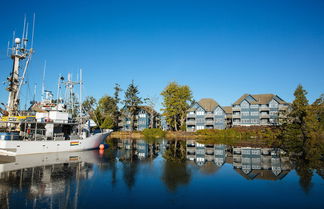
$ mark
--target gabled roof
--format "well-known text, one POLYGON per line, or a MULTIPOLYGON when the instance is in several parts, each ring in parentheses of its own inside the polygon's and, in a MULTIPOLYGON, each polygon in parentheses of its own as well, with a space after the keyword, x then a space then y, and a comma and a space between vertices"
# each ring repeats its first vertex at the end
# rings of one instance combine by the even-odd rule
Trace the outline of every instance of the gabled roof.
POLYGON ((232 104, 237 105, 239 105, 245 98, 249 96, 253 97, 256 101, 249 102, 249 103, 254 104, 267 104, 273 99, 274 99, 280 104, 286 104, 286 102, 276 95, 272 94, 253 94, 255 95, 248 94, 244 94, 234 103, 232 104), (278 99, 274 98, 277 97, 278 99))
POLYGON ((233 103, 234 105, 238 105, 239 104, 248 96, 250 95, 248 94, 243 94, 240 98, 233 103))
POLYGON ((241 169, 235 168, 237 169, 233 169, 241 175, 246 179, 251 180, 256 179, 269 180, 273 180, 273 181, 282 179, 283 178, 290 172, 286 170, 284 171, 283 171, 277 176, 270 170, 251 170, 251 172, 247 174, 245 174, 241 169))
POLYGON ((232 114, 232 107, 230 106, 223 106, 222 108, 225 112, 227 114, 232 114))
POLYGON ((219 106, 219 105, 214 99, 208 98, 204 98, 202 99, 197 103, 204 109, 204 110, 209 112, 214 111, 217 106, 219 106))
POLYGON ((255 94, 257 95, 252 95, 257 101, 256 105, 257 104, 267 104, 276 96, 273 94, 255 94))
POLYGON ((144 110, 149 113, 154 112, 154 114, 158 114, 157 113, 153 108, 149 106, 146 106, 142 105, 144 106, 139 106, 140 111, 141 109, 144 110))
MULTIPOLYGON (((153 109, 151 108, 153 107, 142 105, 137 107, 140 108, 137 110, 144 110, 148 113, 151 113, 153 110, 154 114, 158 114, 158 112, 153 109)), ((128 110, 126 106, 124 106, 121 110, 121 112, 125 114, 129 114, 128 110)))

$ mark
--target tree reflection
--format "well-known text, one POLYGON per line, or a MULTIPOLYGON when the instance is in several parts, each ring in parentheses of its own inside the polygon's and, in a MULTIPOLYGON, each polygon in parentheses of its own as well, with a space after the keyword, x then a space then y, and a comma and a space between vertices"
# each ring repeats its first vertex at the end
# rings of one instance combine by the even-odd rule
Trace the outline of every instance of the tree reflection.
POLYGON ((174 140, 176 141, 169 141, 167 148, 163 155, 164 156, 165 160, 162 177, 161 178, 162 180, 170 191, 176 191, 177 187, 181 185, 185 185, 189 183, 191 179, 191 173, 189 169, 187 168, 186 157, 186 145, 184 141, 180 141, 174 140))
POLYGON ((117 143, 118 143, 117 139, 111 139, 107 141, 109 148, 104 151, 100 165, 100 169, 104 171, 107 170, 111 170, 112 178, 113 179, 111 181, 114 186, 116 184, 117 164, 116 156, 117 158, 117 143))
POLYGON ((283 147, 289 152, 293 154, 291 159, 295 165, 296 172, 300 178, 299 181, 300 185, 305 193, 308 193, 312 187, 312 178, 315 171, 321 176, 323 177, 324 159, 324 143, 319 140, 314 138, 309 138, 304 145, 305 146, 300 146, 300 140, 292 140, 288 143, 283 143, 283 147))
POLYGON ((132 162, 127 161, 129 162, 123 162, 123 178, 126 184, 129 189, 132 189, 135 184, 135 177, 138 169, 136 168, 138 167, 136 162, 132 162))

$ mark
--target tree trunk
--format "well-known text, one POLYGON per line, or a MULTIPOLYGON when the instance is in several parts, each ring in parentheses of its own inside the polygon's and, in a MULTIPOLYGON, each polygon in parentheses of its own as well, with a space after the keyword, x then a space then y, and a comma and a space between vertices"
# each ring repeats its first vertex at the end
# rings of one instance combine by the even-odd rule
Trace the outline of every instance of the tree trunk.
POLYGON ((132 113, 131 120, 131 131, 134 131, 134 115, 132 113))
POLYGON ((150 124, 150 128, 155 128, 153 127, 154 125, 154 114, 152 111, 151 115, 150 124))
POLYGON ((175 131, 178 131, 177 123, 176 116, 174 118, 174 125, 175 131))
POLYGON ((176 157, 177 147, 177 140, 175 140, 174 153, 174 159, 176 157))

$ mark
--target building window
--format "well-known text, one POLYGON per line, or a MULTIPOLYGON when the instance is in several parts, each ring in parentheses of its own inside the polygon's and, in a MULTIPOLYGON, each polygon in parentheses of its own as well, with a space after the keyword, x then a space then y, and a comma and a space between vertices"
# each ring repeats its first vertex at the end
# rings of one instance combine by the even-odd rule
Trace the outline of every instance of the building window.
POLYGON ((241 115, 244 116, 249 116, 249 112, 242 112, 241 115))
POLYGON ((204 115, 206 113, 203 111, 197 111, 196 114, 199 115, 204 115))
POLYGON ((269 107, 272 108, 278 108, 278 102, 277 102, 274 100, 273 100, 269 103, 269 107))
POLYGON ((242 119, 242 123, 250 123, 250 119, 242 119))
POLYGON ((251 104, 250 108, 254 108, 254 109, 258 108, 258 105, 256 104, 252 105, 251 104))
POLYGON ((244 108, 249 108, 249 103, 248 102, 244 100, 241 104, 241 107, 244 108))
POLYGON ((142 113, 140 114, 139 115, 140 118, 145 118, 146 116, 147 115, 142 113))
POLYGON ((278 115, 278 111, 270 111, 270 115, 274 116, 278 115))
POLYGON ((197 130, 201 130, 204 129, 204 126, 197 126, 197 130))
POLYGON ((215 115, 223 115, 223 111, 221 110, 217 110, 215 113, 215 115))
POLYGON ((258 122, 258 119, 251 119, 251 123, 256 124, 258 124, 259 120, 258 122))
POLYGON ((217 122, 215 123, 223 123, 224 121, 225 120, 221 118, 217 118, 215 121, 217 122))
POLYGON ((258 116, 259 114, 259 112, 251 112, 250 115, 253 116, 258 116))
POLYGON ((204 123, 204 119, 202 118, 197 118, 196 122, 197 120, 197 123, 204 123))

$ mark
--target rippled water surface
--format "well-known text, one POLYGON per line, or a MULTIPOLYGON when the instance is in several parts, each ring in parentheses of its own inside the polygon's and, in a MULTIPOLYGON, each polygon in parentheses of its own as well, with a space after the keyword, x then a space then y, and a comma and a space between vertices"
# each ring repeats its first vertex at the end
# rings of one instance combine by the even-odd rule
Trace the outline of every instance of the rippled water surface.
POLYGON ((175 141, 159 140, 155 141, 137 140, 112 140, 108 148, 104 152, 94 151, 19 156, 15 158, 0 157, 0 208, 142 208, 249 208, 324 208, 324 168, 321 163, 302 159, 280 149, 254 146, 250 147, 242 147, 217 144, 201 144, 195 141, 175 141))

